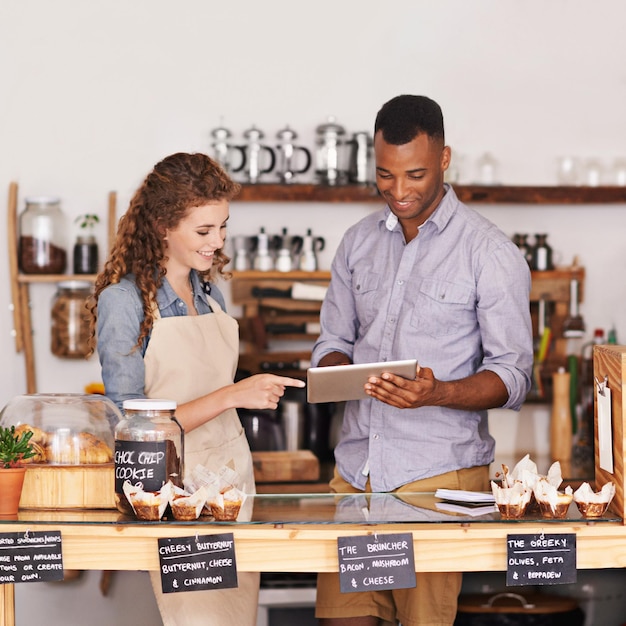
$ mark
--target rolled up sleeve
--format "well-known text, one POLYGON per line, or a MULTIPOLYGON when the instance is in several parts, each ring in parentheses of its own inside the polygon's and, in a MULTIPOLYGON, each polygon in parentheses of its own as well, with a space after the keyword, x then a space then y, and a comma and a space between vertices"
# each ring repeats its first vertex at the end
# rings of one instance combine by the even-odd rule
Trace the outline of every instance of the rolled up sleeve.
POLYGON ((144 397, 145 374, 143 350, 136 345, 143 314, 141 303, 132 285, 115 284, 108 287, 100 294, 98 302, 97 329, 98 354, 101 365, 103 381, 106 395, 121 409, 124 400, 144 397))

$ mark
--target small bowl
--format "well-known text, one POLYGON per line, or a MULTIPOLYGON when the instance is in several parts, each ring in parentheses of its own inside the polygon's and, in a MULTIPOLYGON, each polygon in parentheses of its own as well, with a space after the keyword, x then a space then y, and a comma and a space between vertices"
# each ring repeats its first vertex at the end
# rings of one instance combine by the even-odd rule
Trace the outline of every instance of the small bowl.
POLYGON ((552 519, 561 519, 566 517, 571 503, 573 499, 573 495, 563 493, 559 493, 557 502, 554 511, 549 501, 543 500, 538 500, 539 507, 543 518, 552 519))
POLYGON ((576 501, 576 504, 579 511, 584 518, 598 518, 604 515, 609 506, 610 502, 580 502, 576 501))

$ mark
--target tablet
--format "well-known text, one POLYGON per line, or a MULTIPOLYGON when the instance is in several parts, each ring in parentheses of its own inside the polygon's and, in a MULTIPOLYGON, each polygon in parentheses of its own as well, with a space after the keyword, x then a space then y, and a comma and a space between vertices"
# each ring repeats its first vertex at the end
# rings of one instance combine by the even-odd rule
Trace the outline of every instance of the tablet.
POLYGON ((311 403, 332 402, 360 399, 369 397, 364 390, 364 386, 370 376, 379 376, 383 373, 388 372, 410 379, 415 379, 417 364, 417 359, 372 363, 341 365, 309 368, 307 372, 307 401, 311 403))

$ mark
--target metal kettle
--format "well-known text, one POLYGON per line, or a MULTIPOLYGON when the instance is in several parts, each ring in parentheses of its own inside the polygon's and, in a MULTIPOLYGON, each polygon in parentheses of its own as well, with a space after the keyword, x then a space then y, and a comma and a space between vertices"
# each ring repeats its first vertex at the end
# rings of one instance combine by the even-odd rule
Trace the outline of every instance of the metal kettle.
POLYGON ((232 145, 229 140, 233 134, 225 127, 219 127, 212 130, 211 134, 215 141, 212 145, 214 152, 214 157, 227 173, 235 173, 240 171, 244 168, 246 161, 246 155, 243 146, 232 145), (240 156, 240 162, 237 167, 232 167, 232 155, 237 151, 240 156))
POLYGON ((303 271, 316 271, 318 268, 317 252, 323 250, 325 246, 325 238, 312 236, 312 229, 307 229, 307 233, 303 239, 299 264, 299 269, 303 271))
POLYGON ((345 183, 346 174, 344 161, 345 159, 344 153, 345 147, 343 138, 346 132, 343 126, 338 124, 333 116, 329 116, 327 122, 320 125, 316 128, 316 177, 319 183, 330 185, 336 185, 345 183))
POLYGON ((261 227, 258 234, 254 238, 254 248, 253 269, 260 271, 270 271, 274 269, 273 249, 276 243, 276 237, 270 237, 266 232, 264 227, 261 227))
POLYGON ((311 162, 311 153, 306 147, 294 144, 298 134, 287 126, 278 132, 277 136, 279 143, 276 148, 277 152, 277 174, 280 181, 287 184, 293 182, 296 175, 305 173, 310 168, 311 162), (303 156, 304 161, 298 169, 295 164, 297 153, 303 156))
POLYGON ((246 160, 244 173, 249 183, 257 183, 261 175, 271 172, 275 165, 276 160, 274 150, 269 146, 262 144, 261 140, 264 138, 264 133, 253 125, 251 128, 244 132, 244 137, 248 143, 243 147, 246 156, 246 160), (263 154, 267 155, 269 160, 263 168, 261 163, 263 154))
POLYGON ((371 137, 368 132, 362 131, 354 133, 352 139, 346 143, 350 148, 348 170, 348 178, 349 182, 359 184, 365 184, 373 182, 373 167, 372 154, 373 142, 371 137))
POLYGON ((303 238, 299 236, 289 235, 287 233, 287 228, 282 228, 282 235, 278 238, 279 242, 275 265, 277 271, 287 272, 292 270, 295 264, 297 256, 299 255, 303 242, 303 238))
POLYGON ((254 238, 241 235, 237 235, 232 239, 234 259, 234 269, 237 271, 245 271, 251 269, 251 254, 255 247, 255 242, 254 238))

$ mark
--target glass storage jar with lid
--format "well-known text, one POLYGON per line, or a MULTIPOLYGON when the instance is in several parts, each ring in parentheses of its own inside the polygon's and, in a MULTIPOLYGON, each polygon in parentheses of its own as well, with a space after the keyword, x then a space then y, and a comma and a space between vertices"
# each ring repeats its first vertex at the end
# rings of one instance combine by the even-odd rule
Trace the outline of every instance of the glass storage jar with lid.
POLYGON ((87 300, 91 294, 91 283, 87 281, 63 281, 58 283, 56 293, 53 299, 51 311, 51 351, 55 356, 69 358, 83 358, 89 355, 90 319, 88 310, 86 306, 87 300))
POLYGON ((19 264, 21 271, 27 274, 63 274, 67 266, 67 256, 64 243, 66 230, 65 219, 60 207, 60 201, 58 197, 26 197, 26 207, 19 217, 19 264))
POLYGON ((148 492, 158 491, 166 483, 171 480, 174 485, 183 488, 184 431, 175 416, 177 402, 166 399, 134 399, 124 401, 123 405, 124 417, 118 424, 115 430, 115 503, 120 512, 133 515, 133 510, 124 493, 123 486, 126 480, 133 486, 148 492))
POLYGON ((53 465, 97 465, 113 463, 114 431, 122 416, 115 404, 105 396, 98 394, 61 393, 27 394, 14 397, 0 412, 0 425, 6 427, 15 426, 17 431, 30 430, 34 433, 30 440, 37 445, 37 455, 32 462, 53 465))

